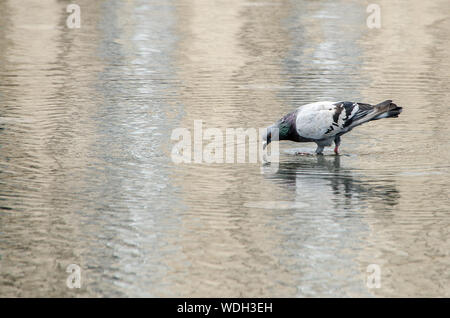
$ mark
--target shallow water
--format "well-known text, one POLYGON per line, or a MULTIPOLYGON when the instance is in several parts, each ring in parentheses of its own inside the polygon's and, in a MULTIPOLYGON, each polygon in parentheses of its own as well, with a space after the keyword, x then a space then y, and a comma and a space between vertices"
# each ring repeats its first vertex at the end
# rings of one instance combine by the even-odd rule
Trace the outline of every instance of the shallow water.
POLYGON ((450 118, 449 1, 380 1, 382 24, 380 30, 366 27, 367 3, 356 1, 141 1, 77 1, 81 8, 81 29, 66 28, 66 1, 0 1, 0 296, 208 296, 274 296, 278 297, 337 296, 450 296, 449 125, 450 118), (275 174, 268 164, 254 163, 229 164, 173 163, 170 156, 174 142, 169 138, 176 127, 192 128, 194 120, 203 120, 204 127, 229 128, 265 127, 302 104, 322 100, 351 100, 375 103, 390 98, 405 109, 399 118, 365 124, 342 138, 341 155, 336 157, 329 148, 323 157, 294 155, 295 151, 314 152, 315 144, 281 143, 280 162, 275 174), (68 264, 77 264, 81 269, 81 289, 71 289, 66 286, 68 264), (381 288, 369 288, 367 267, 372 263, 380 267, 381 288))

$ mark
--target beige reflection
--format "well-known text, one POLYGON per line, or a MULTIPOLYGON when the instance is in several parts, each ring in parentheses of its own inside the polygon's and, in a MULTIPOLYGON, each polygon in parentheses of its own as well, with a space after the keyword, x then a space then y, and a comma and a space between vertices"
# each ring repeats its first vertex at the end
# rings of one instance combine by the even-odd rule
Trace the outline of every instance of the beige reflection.
MULTIPOLYGON (((368 240, 367 247, 360 258, 363 273, 367 264, 376 263, 381 266, 382 276, 382 288, 370 290, 377 296, 399 296, 438 297, 450 295, 449 274, 450 260, 448 256, 450 245, 448 238, 449 223, 445 217, 448 206, 448 195, 436 196, 445 190, 447 177, 436 171, 436 167, 430 165, 430 155, 439 154, 433 161, 447 165, 450 158, 448 148, 448 127, 443 123, 449 121, 448 104, 442 102, 444 92, 448 91, 448 76, 450 69, 447 52, 437 51, 440 42, 447 40, 450 27, 448 16, 450 1, 378 1, 381 8, 381 29, 368 31, 362 42, 365 62, 363 69, 371 84, 362 90, 362 95, 372 102, 389 98, 393 99, 404 108, 404 112, 397 122, 387 122, 382 125, 362 127, 361 133, 383 133, 383 143, 389 143, 399 151, 395 154, 402 157, 398 163, 418 172, 414 177, 408 176, 409 171, 404 172, 404 177, 396 177, 396 184, 401 196, 397 207, 392 213, 379 215, 379 209, 372 207, 372 214, 365 220, 371 227, 371 234, 368 240), (422 220, 414 240, 403 233, 409 233, 411 229, 407 224, 415 218, 422 220), (434 262, 425 261, 427 250, 437 256, 434 262), (405 132, 389 136, 389 129, 405 132), (403 138, 415 135, 410 139, 403 138)), ((365 160, 364 163, 372 168, 380 168, 378 161, 365 160)), ((382 152, 384 147, 381 140, 370 149, 382 152)), ((361 144, 360 149, 369 145, 361 144)), ((380 169, 390 169, 385 166, 380 169)))
MULTIPOLYGON (((287 36, 281 25, 281 20, 289 13, 289 5, 277 2, 205 1, 183 1, 177 8, 177 31, 180 38, 176 59, 178 76, 184 86, 180 94, 185 111, 181 126, 192 129, 194 120, 203 119, 205 128, 217 127, 224 131, 226 127, 264 127, 268 115, 260 109, 276 110, 280 103, 276 96, 278 88, 272 84, 281 82, 281 60, 287 49, 287 36), (236 94, 246 95, 250 98, 236 98, 236 94), (255 114, 252 118, 247 114, 255 114)), ((269 227, 263 229, 254 226, 261 218, 264 211, 245 208, 244 204, 249 200, 264 200, 264 189, 258 198, 245 197, 247 187, 262 187, 255 181, 241 179, 242 172, 250 170, 259 175, 259 165, 205 165, 192 164, 179 166, 175 175, 175 183, 182 187, 189 211, 183 219, 183 229, 180 243, 187 260, 191 265, 188 271, 183 271, 179 264, 171 263, 172 273, 166 277, 174 280, 175 289, 171 289, 165 296, 178 289, 180 295, 199 296, 282 296, 295 295, 297 289, 289 285, 290 279, 287 271, 283 269, 269 251, 275 253, 280 236, 269 227), (214 201, 214 206, 208 204, 214 201)), ((267 224, 271 223, 271 215, 267 213, 267 224)))
MULTIPOLYGON (((7 74, 7 67, 13 65, 21 65, 17 72, 15 77, 8 77, 7 88, 4 92, 13 96, 21 107, 11 112, 6 111, 2 115, 9 118, 11 127, 33 127, 13 144, 6 146, 15 158, 9 167, 9 172, 13 176, 23 174, 26 167, 45 167, 46 172, 53 167, 54 162, 44 150, 48 141, 44 136, 49 129, 44 119, 52 114, 48 109, 42 106, 48 97, 56 93, 56 88, 53 84, 53 78, 45 75, 52 72, 47 71, 57 59, 59 51, 53 39, 59 36, 60 31, 56 29, 61 11, 56 1, 28 1, 26 6, 23 2, 15 1, 8 1, 2 4, 2 16, 7 17, 8 24, 1 40, 3 49, 2 64, 2 70, 7 74), (30 154, 27 148, 33 143, 40 151, 30 154), (41 138, 36 138, 36 134, 42 134, 41 138), (30 165, 30 157, 34 159, 30 165)), ((48 219, 35 211, 34 218, 32 214, 12 213, 4 216, 3 220, 8 227, 21 227, 25 225, 27 229, 19 232, 14 239, 15 244, 23 248, 8 250, 2 261, 2 273, 9 273, 2 275, 1 285, 7 289, 1 292, 8 295, 16 294, 16 280, 21 279, 22 296, 29 296, 47 280, 44 273, 48 273, 53 266, 50 255, 51 251, 33 243, 40 238, 44 240, 48 237, 44 230, 50 227, 48 219), (26 264, 28 268, 27 272, 31 273, 29 268, 34 266, 43 275, 39 275, 40 279, 33 279, 20 277, 21 272, 17 269, 23 261, 22 256, 35 248, 38 252, 33 262, 26 264)), ((20 189, 16 190, 12 187, 11 192, 15 194, 8 203, 14 206, 16 202, 21 202, 20 189)), ((47 185, 43 183, 33 183, 29 180, 28 186, 42 189, 47 185)), ((33 168, 27 168, 25 173, 34 174, 33 168)), ((37 175, 33 177, 46 177, 37 175)))
MULTIPOLYGON (((68 206, 69 201, 60 198, 73 196, 73 189, 82 188, 81 180, 65 174, 67 168, 82 169, 88 161, 86 157, 91 141, 83 131, 92 129, 87 116, 92 110, 88 101, 81 107, 71 107, 79 99, 88 98, 91 94, 89 82, 95 80, 94 73, 86 73, 82 67, 75 67, 89 60, 89 66, 96 63, 92 56, 80 42, 80 31, 67 29, 65 22, 68 15, 65 10, 68 2, 31 0, 27 1, 3 1, 0 5, 5 27, 0 34, 1 70, 7 77, 1 81, 6 85, 3 93, 21 107, 3 107, 2 114, 7 121, 8 144, 3 145, 3 150, 13 157, 7 164, 7 175, 11 176, 3 191, 12 193, 5 205, 26 207, 25 211, 5 212, 2 221, 7 226, 15 229, 15 235, 9 243, 14 247, 3 253, 1 275, 2 296, 28 296, 43 295, 50 297, 59 297, 67 295, 79 295, 87 291, 83 288, 77 294, 64 286, 67 275, 66 266, 71 263, 84 264, 80 256, 80 242, 67 240, 68 237, 79 238, 82 232, 74 214, 81 210, 78 206, 68 206), (68 106, 55 102, 64 95, 68 106), (66 242, 55 247, 51 242, 66 242), (14 76, 7 76, 12 69, 14 76), (61 127, 65 128, 61 136, 61 127)), ((97 5, 93 4, 82 18, 87 18, 98 11, 97 5)), ((83 32, 96 33, 91 23, 83 23, 83 32)))

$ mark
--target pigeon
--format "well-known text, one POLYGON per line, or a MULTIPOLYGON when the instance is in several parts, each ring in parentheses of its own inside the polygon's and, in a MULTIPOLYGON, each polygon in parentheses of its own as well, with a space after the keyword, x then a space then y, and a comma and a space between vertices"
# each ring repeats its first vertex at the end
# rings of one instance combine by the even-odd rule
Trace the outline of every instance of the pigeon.
POLYGON ((339 154, 339 146, 341 142, 341 136, 350 131, 357 126, 367 122, 384 118, 395 118, 402 112, 402 108, 393 103, 392 100, 387 100, 376 105, 349 101, 332 102, 326 101, 307 104, 286 115, 274 124, 268 127, 263 137, 263 149, 274 140, 288 140, 298 142, 314 142, 318 145, 315 153, 319 155, 322 154, 325 146, 332 146, 333 141, 335 145, 334 151, 336 155, 339 154))

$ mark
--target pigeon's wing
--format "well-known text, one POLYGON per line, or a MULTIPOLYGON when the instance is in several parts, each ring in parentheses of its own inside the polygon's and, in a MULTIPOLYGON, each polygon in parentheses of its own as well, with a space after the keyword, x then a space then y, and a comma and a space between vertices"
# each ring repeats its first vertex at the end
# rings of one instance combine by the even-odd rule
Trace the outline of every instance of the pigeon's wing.
POLYGON ((369 104, 349 102, 319 102, 302 106, 298 110, 296 124, 297 133, 303 137, 318 140, 331 138, 339 134, 345 133, 364 120, 370 114, 374 112, 374 107, 369 104))

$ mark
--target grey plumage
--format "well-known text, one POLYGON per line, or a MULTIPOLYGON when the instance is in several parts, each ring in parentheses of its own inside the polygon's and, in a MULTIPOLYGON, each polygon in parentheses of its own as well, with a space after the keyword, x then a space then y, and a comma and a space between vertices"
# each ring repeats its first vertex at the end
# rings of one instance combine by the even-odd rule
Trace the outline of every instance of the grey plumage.
POLYGON ((331 146, 333 142, 336 144, 335 151, 337 154, 342 135, 352 130, 353 128, 369 121, 385 118, 396 117, 401 113, 403 107, 399 107, 390 100, 387 100, 376 105, 352 102, 321 102, 313 103, 301 106, 294 111, 286 115, 267 129, 267 133, 265 137, 266 146, 274 139, 273 133, 278 132, 278 140, 289 140, 299 142, 315 142, 317 145, 316 153, 321 154, 325 146, 331 146))

